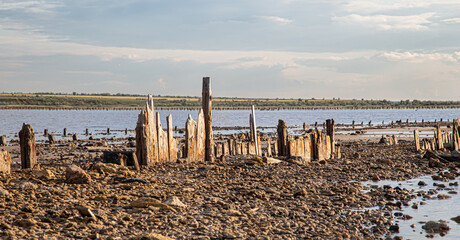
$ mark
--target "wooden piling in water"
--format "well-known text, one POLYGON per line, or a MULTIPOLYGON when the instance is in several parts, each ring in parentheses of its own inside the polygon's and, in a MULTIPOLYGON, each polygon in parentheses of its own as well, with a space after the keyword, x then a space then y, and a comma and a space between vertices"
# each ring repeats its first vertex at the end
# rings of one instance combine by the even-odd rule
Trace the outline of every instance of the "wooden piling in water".
POLYGON ((20 132, 19 133, 20 142, 21 158, 21 164, 23 169, 26 169, 33 168, 37 162, 36 151, 35 134, 31 125, 24 123, 22 128, 20 132))
POLYGON ((277 125, 278 141, 277 139, 278 147, 278 156, 288 156, 288 137, 287 126, 284 120, 279 119, 278 126, 277 125))
POLYGON ((64 128, 63 131, 63 136, 67 136, 67 128, 64 128))
POLYGON ((1 135, 3 136, 0 136, 0 146, 7 146, 6 136, 5 135, 1 135))

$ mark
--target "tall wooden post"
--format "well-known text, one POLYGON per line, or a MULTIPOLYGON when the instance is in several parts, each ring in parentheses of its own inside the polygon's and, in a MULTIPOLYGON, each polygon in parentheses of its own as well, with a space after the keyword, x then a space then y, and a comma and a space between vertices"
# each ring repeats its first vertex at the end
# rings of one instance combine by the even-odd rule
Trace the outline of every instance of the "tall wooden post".
POLYGON ((177 150, 178 152, 177 145, 176 140, 175 140, 173 135, 172 118, 171 114, 169 114, 169 116, 167 118, 167 129, 168 147, 168 152, 169 156, 168 157, 168 161, 173 162, 177 160, 177 150))
POLYGON ((459 121, 458 119, 454 119, 453 121, 452 134, 452 143, 453 149, 458 151, 460 149, 459 128, 459 121))
POLYGON ((31 125, 24 123, 22 128, 19 134, 20 141, 21 159, 22 168, 24 169, 33 168, 35 165, 37 161, 36 155, 35 134, 31 125))
POLYGON ((335 153, 335 136, 334 138, 335 132, 335 123, 334 119, 327 119, 326 122, 326 134, 329 136, 331 144, 330 142, 330 144, 331 154, 335 153))
POLYGON ((251 113, 249 116, 249 126, 250 130, 249 139, 250 141, 254 141, 254 135, 253 128, 254 130, 253 125, 253 119, 252 121, 253 117, 251 113))
POLYGON ((414 135, 415 149, 416 151, 420 151, 420 145, 419 134, 419 130, 417 129, 414 130, 414 135))
POLYGON ((252 111, 251 118, 252 116, 251 123, 252 131, 251 131, 253 134, 253 139, 255 143, 256 149, 256 155, 258 155, 260 154, 259 149, 259 144, 256 124, 255 115, 255 108, 253 104, 252 106, 252 111))
POLYGON ((213 162, 214 160, 214 145, 212 129, 212 96, 210 78, 208 77, 204 77, 203 79, 202 92, 202 108, 204 113, 205 121, 205 161, 208 161, 213 162))
POLYGON ((288 156, 288 137, 287 126, 284 120, 279 119, 278 128, 277 126, 278 138, 277 142, 278 144, 278 156, 288 156))

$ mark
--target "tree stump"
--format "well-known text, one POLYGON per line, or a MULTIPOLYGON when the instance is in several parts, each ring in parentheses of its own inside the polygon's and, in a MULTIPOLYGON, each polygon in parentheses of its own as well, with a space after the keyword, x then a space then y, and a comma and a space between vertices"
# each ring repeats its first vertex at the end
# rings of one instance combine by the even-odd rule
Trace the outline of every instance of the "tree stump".
POLYGON ((21 159, 22 168, 25 169, 33 168, 37 162, 36 151, 35 138, 35 134, 31 125, 24 123, 22 128, 19 134, 20 141, 21 159))

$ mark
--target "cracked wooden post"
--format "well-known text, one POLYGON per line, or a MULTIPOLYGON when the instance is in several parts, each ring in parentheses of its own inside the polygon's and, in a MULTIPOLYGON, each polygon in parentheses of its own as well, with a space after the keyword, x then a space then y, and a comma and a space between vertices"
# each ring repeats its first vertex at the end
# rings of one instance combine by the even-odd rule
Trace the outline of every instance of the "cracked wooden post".
POLYGON ((205 121, 203 109, 200 109, 198 116, 196 128, 196 136, 195 134, 196 142, 196 157, 200 162, 205 160, 205 147, 206 141, 205 143, 206 138, 205 121))
POLYGON ((202 108, 204 113, 205 125, 205 161, 213 162, 214 160, 214 152, 213 154, 214 146, 212 128, 212 96, 210 78, 208 77, 204 77, 203 79, 202 94, 202 108))
POLYGON ((330 141, 330 147, 331 155, 335 153, 335 123, 334 119, 327 119, 326 122, 326 133, 328 137, 329 135, 330 141))
POLYGON ((420 130, 416 129, 414 131, 414 139, 415 147, 415 151, 420 151, 420 144, 419 135, 419 131, 420 130))
POLYGON ((19 134, 20 141, 21 159, 22 168, 24 169, 33 168, 37 162, 36 151, 35 134, 31 125, 24 123, 22 128, 19 134))
POLYGON ((436 137, 437 150, 440 150, 444 148, 444 146, 442 136, 442 132, 439 124, 437 124, 436 126, 436 130, 435 139, 436 137))
POLYGON ((256 122, 255 117, 255 108, 253 104, 252 106, 251 123, 253 141, 255 142, 255 146, 256 150, 255 154, 257 155, 261 155, 261 152, 259 150, 259 138, 258 138, 256 122))
POLYGON ((452 142, 453 150, 457 150, 457 152, 460 148, 459 135, 459 121, 458 119, 454 119, 453 121, 452 134, 452 142))
POLYGON ((64 128, 63 131, 63 136, 67 136, 67 128, 64 128))
POLYGON ((89 134, 89 129, 87 127, 85 130, 85 135, 88 136, 89 134))
POLYGON ((169 158, 168 145, 168 140, 167 133, 163 130, 160 119, 160 113, 156 111, 156 116, 157 136, 157 144, 159 149, 158 154, 158 161, 161 162, 167 162, 169 158))
POLYGON ((44 129, 44 135, 42 136, 47 137, 48 137, 48 129, 44 129))
POLYGON ((8 151, 6 150, 0 150, 0 173, 8 173, 8 175, 11 171, 11 157, 8 151))
POLYGON ((267 142, 267 157, 272 157, 272 152, 271 141, 270 137, 268 137, 267 142))
POLYGON ((177 144, 176 140, 173 135, 173 130, 172 117, 170 113, 169 116, 167 118, 167 128, 168 146, 168 152, 169 156, 168 157, 168 161, 173 162, 177 160, 177 153, 178 151, 177 144))
POLYGON ((192 162, 196 161, 196 134, 197 130, 196 123, 192 118, 192 117, 189 113, 185 128, 185 150, 184 154, 187 161, 192 162))
POLYGON ((278 156, 288 156, 288 135, 287 128, 286 124, 284 120, 279 119, 279 122, 277 127, 278 139, 277 141, 278 145, 278 156))
POLYGON ((153 100, 152 95, 148 95, 147 106, 141 112, 138 116, 138 120, 135 131, 136 131, 136 153, 139 165, 145 165, 149 166, 158 161, 158 149, 156 129, 155 123, 154 112, 153 100))
POLYGON ((111 131, 110 128, 107 128, 107 135, 109 135, 111 131))
POLYGON ((78 135, 76 133, 72 135, 73 142, 74 141, 78 141, 79 139, 78 140, 78 135))
POLYGON ((249 116, 249 127, 250 131, 249 138, 250 141, 254 141, 254 133, 253 129, 254 131, 253 124, 253 119, 252 112, 249 116))
POLYGON ((53 134, 49 134, 48 137, 48 143, 51 145, 55 143, 56 142, 55 137, 53 134))

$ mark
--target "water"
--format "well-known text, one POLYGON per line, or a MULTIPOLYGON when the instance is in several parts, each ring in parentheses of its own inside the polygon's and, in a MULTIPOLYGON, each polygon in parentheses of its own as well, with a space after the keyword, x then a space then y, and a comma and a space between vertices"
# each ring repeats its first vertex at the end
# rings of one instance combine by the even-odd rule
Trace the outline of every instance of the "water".
MULTIPOLYGON (((116 110, 0 110, 0 135, 13 136, 19 132, 24 122, 31 124, 36 133, 43 133, 43 129, 48 129, 50 133, 61 133, 65 127, 69 133, 83 134, 86 128, 92 133, 105 132, 109 128, 113 131, 129 129, 134 129, 137 121, 138 110, 126 110, 122 111, 116 110)), ((350 124, 354 119, 356 123, 371 121, 375 124, 387 123, 398 120, 405 120, 421 122, 422 120, 429 121, 459 118, 460 114, 460 109, 375 109, 371 110, 261 110, 256 110, 256 122, 259 127, 275 127, 280 119, 285 120, 288 126, 302 126, 304 122, 308 124, 321 123, 330 118, 334 118, 336 123, 343 123, 350 124)), ((213 126, 221 127, 244 126, 249 126, 249 110, 213 110, 213 126)), ((171 114, 173 119, 173 125, 184 129, 188 113, 196 120, 199 111, 177 110, 159 110, 162 126, 166 126, 166 116, 171 114)), ((275 132, 274 128, 264 130, 275 132)))
MULTIPOLYGON (((423 224, 421 222, 444 220, 448 221, 448 224, 451 228, 447 234, 443 237, 438 234, 434 234, 434 239, 440 239, 449 240, 460 239, 460 225, 450 219, 460 215, 459 207, 460 203, 460 196, 457 194, 448 194, 448 191, 453 190, 459 192, 459 186, 448 186, 449 182, 432 181, 431 176, 422 176, 422 177, 400 182, 397 181, 385 180, 377 182, 366 182, 362 184, 365 186, 376 185, 380 186, 389 185, 393 188, 397 186, 410 190, 414 190, 416 192, 422 190, 428 192, 429 189, 438 189, 432 183, 445 184, 446 188, 438 191, 434 196, 441 194, 449 195, 452 198, 439 200, 438 199, 428 200, 422 200, 421 196, 412 200, 410 206, 414 203, 418 203, 418 209, 414 209, 409 206, 407 207, 403 207, 402 211, 395 211, 412 216, 413 218, 409 220, 401 220, 397 219, 393 220, 400 226, 400 233, 394 234, 405 237, 403 239, 428 239, 424 236, 427 234, 424 229, 422 229, 423 224), (428 186, 418 186, 418 181, 424 181, 428 186), (420 205, 420 201, 424 201, 427 205, 420 205), (414 228, 409 227, 414 224, 414 228)), ((458 177, 456 180, 451 180, 450 182, 460 181, 458 177)))

